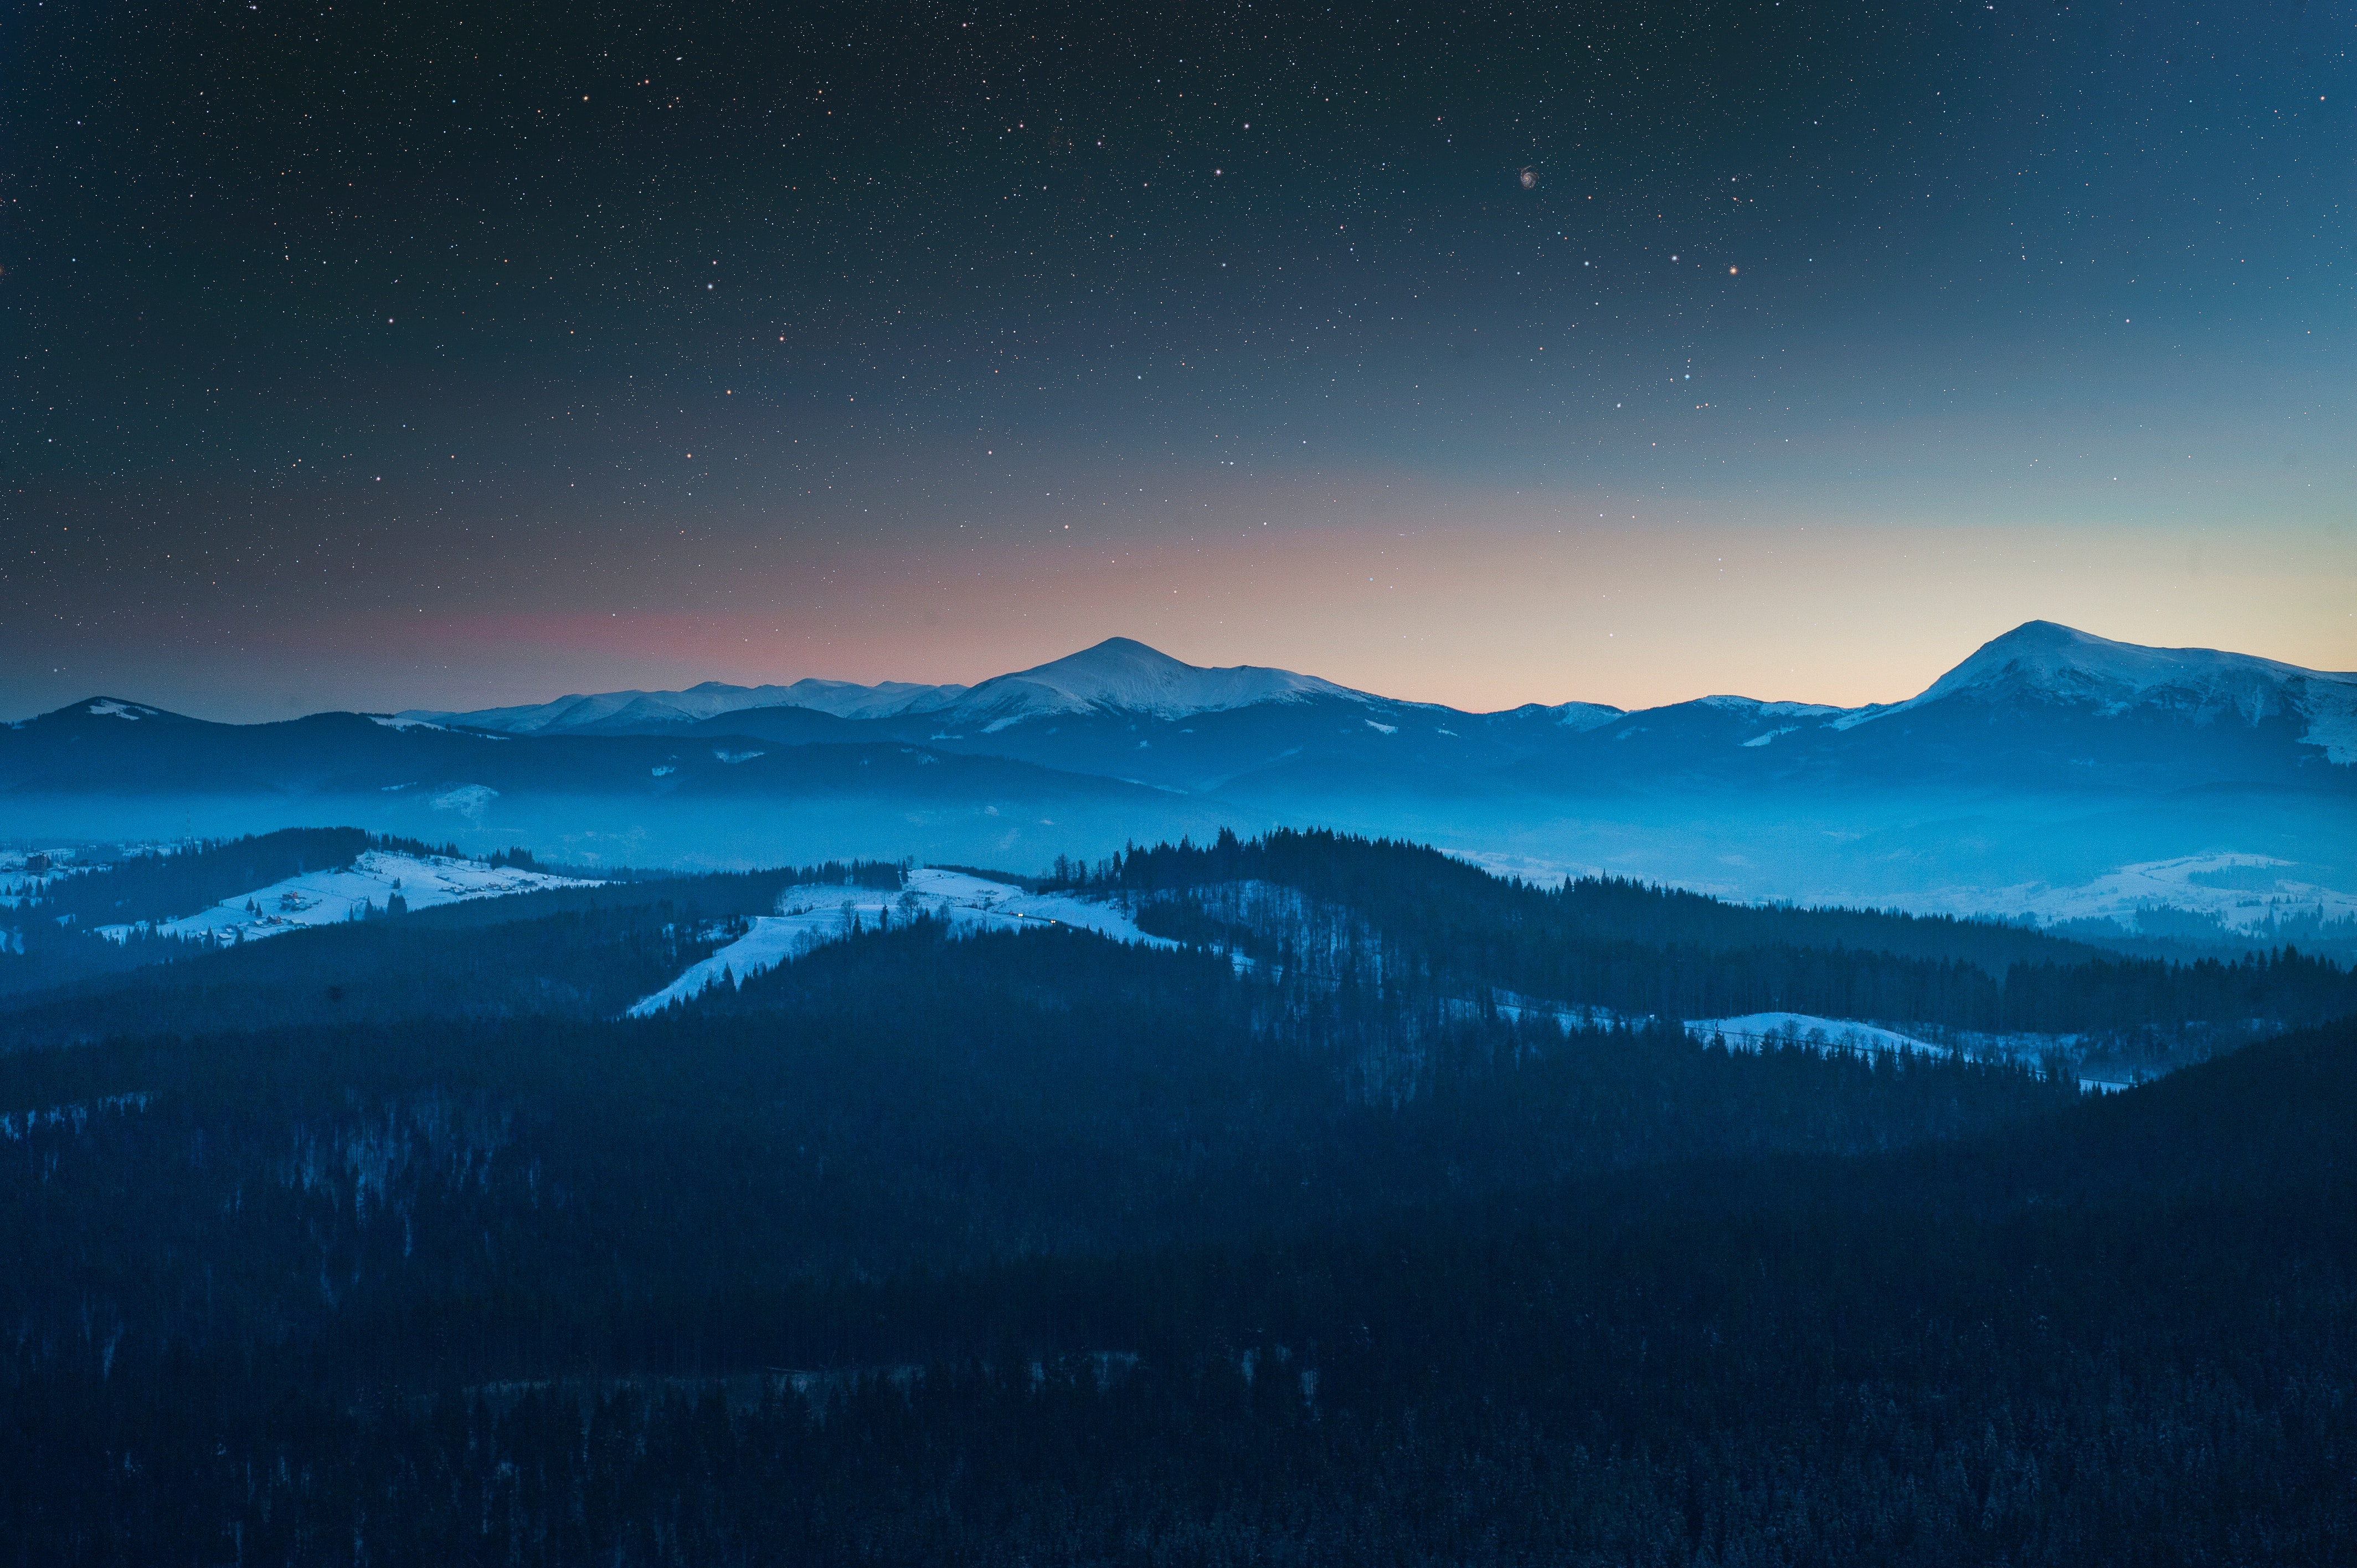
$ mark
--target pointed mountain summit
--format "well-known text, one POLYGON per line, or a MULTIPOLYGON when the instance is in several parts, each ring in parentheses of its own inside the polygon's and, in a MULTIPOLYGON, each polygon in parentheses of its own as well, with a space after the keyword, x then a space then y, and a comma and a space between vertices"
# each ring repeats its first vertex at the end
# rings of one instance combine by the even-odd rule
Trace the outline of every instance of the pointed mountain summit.
POLYGON ((1030 669, 985 680, 942 711, 944 718, 999 728, 1029 717, 1065 714, 1125 713, 1169 719, 1275 703, 1297 703, 1321 697, 1365 703, 1371 696, 1318 678, 1258 666, 1209 668, 1190 665, 1131 639, 1115 637, 1076 653, 1030 669))

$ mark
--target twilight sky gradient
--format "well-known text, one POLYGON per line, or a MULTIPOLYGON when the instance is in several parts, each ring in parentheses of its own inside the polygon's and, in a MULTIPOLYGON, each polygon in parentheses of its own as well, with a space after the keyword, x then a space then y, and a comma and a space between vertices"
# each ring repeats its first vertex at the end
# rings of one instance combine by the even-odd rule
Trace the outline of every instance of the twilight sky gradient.
POLYGON ((105 692, 220 718, 542 700, 567 691, 820 677, 971 681, 1124 633, 1199 663, 1277 663, 1391 694, 1482 708, 1575 698, 1636 705, 1718 692, 1848 703, 1910 695, 1985 639, 2035 617, 2143 643, 2221 646, 2332 670, 2357 667, 2357 5, 2070 4, 1193 5, 1115 16, 1101 6, 123 5, 43 0, 0 16, 0 717, 105 692))

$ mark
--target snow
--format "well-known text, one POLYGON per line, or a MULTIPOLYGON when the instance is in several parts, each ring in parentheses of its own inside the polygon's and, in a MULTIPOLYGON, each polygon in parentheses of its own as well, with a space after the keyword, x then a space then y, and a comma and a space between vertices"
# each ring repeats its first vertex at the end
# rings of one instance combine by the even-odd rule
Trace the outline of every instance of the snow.
POLYGON ((997 676, 978 684, 942 710, 948 722, 975 721, 999 728, 1018 719, 1053 714, 1123 712, 1175 719, 1200 713, 1228 711, 1271 702, 1299 702, 1317 697, 1336 697, 1361 703, 1373 700, 1369 695, 1313 677, 1257 666, 1207 668, 1189 665, 1127 638, 1113 638, 1082 651, 1026 671, 997 676))
POLYGON ((1715 708, 1742 710, 1760 717, 1813 716, 1840 714, 1845 711, 1836 706, 1789 701, 1763 701, 1735 695, 1719 694, 1698 699, 1699 704, 1715 708))
POLYGON ((1368 727, 1386 736, 1397 734, 1399 725, 1383 724, 1371 718, 1364 721, 1368 727))
POLYGON ((1555 723, 1575 733, 1582 733, 1603 726, 1625 716, 1625 711, 1609 705, 1577 702, 1571 702, 1551 707, 1549 711, 1556 715, 1555 723))
POLYGON ((447 726, 413 716, 380 714, 367 714, 371 722, 381 726, 398 731, 419 729, 439 731, 446 730, 447 726))
POLYGON ((1684 1025, 1689 1036, 1703 1042, 1723 1037, 1731 1048, 1761 1049, 1791 1038, 1802 1044, 1865 1051, 1913 1051, 1946 1056, 1949 1048, 1897 1031, 1867 1024, 1786 1012, 1768 1012, 1717 1019, 1690 1020, 1684 1025))
POLYGON ((2357 766, 2357 681, 2344 681, 2337 686, 2327 684, 2324 677, 2309 683, 2308 711, 2309 725, 2303 737, 2305 743, 2322 747, 2330 763, 2357 766))
POLYGON ((2276 714, 2307 719, 2304 740, 2323 748, 2333 764, 2357 764, 2357 673, 2319 671, 2248 655, 2205 649, 2163 649, 2117 642, 2050 622, 2031 621, 1990 641, 1917 696, 1900 703, 1852 711, 1834 721, 1834 728, 1845 729, 1962 693, 1991 701, 2024 697, 2090 704, 2111 715, 2147 706, 2163 706, 2203 721, 2235 719, 2253 725, 2276 714))
MULTIPOLYGON (((1922 1053, 1944 1058, 1953 1054, 1952 1048, 1881 1026, 1856 1021, 1783 1012, 1769 1012, 1723 1018, 1687 1021, 1685 1027, 1690 1037, 1705 1043, 1720 1038, 1732 1050, 1759 1051, 1787 1044, 1824 1051, 1922 1053)), ((1999 1037, 1975 1036, 1983 1055, 1997 1055, 2010 1060, 2039 1056, 2047 1046, 2068 1047, 2077 1042, 2074 1036, 2015 1036, 1999 1037), (1986 1048, 2001 1044, 2005 1049, 1993 1051, 1986 1048)), ((2121 1081, 2080 1076, 2079 1087, 2084 1092, 2111 1093, 2130 1086, 2121 1081)))
POLYGON ((86 704, 85 712, 93 716, 113 716, 134 721, 158 716, 160 711, 154 708, 111 699, 99 699, 86 704))
POLYGON ((711 681, 684 691, 630 691, 568 695, 548 703, 464 712, 412 710, 394 716, 399 720, 458 725, 511 734, 561 733, 594 725, 694 721, 754 708, 791 705, 850 718, 895 716, 904 713, 925 713, 946 704, 965 692, 966 687, 888 682, 871 686, 834 681, 806 679, 789 683, 743 687, 711 681))
POLYGON ((36 890, 34 886, 60 878, 87 875, 105 869, 104 864, 74 860, 72 850, 61 848, 46 851, 51 860, 47 871, 27 871, 28 856, 21 852, 0 857, 0 908, 17 908, 36 890))
POLYGON ((456 811, 472 821, 480 822, 490 804, 500 793, 497 789, 480 784, 469 784, 457 787, 430 799, 430 805, 434 810, 456 811))
POLYGON ((1781 736, 1795 733, 1801 726, 1788 725, 1773 729, 1757 736, 1740 743, 1743 747, 1749 748, 1765 746, 1781 736))
MULTIPOLYGON (((210 935, 218 940, 252 940, 304 928, 340 923, 371 908, 382 913, 391 895, 398 891, 412 909, 557 887, 595 886, 599 883, 442 856, 421 856, 370 850, 360 854, 349 867, 303 874, 225 899, 203 911, 153 925, 155 934, 183 938, 210 935)), ((101 934, 121 942, 136 929, 127 924, 98 928, 101 934)))
POLYGON ((2017 918, 2028 916, 2046 924, 2078 918, 2114 919, 2133 929, 2139 908, 2164 906, 2193 913, 2215 916, 2235 930, 2247 930, 2284 918, 2314 914, 2327 922, 2357 917, 2357 895, 2281 874, 2297 864, 2255 854, 2220 853, 2128 865, 2086 882, 2062 886, 2031 882, 2001 888, 1953 887, 1937 889, 1925 903, 1935 911, 2017 918))
MULTIPOLYGON (((1575 1030, 1609 1030, 1618 1028, 1642 1028, 1653 1022, 1652 1015, 1631 1015, 1596 1005, 1579 1006, 1529 997, 1508 991, 1492 991, 1488 997, 1488 1008, 1503 1020, 1519 1025, 1527 1019, 1548 1021, 1566 1035, 1575 1030)), ((1440 1011, 1454 1022, 1480 1019, 1485 1012, 1482 1001, 1470 997, 1447 997, 1439 999, 1440 1011)), ((1240 972, 1248 966, 1239 961, 1240 972)))
POLYGON ((855 916, 862 930, 875 930, 888 911, 895 922, 920 913, 945 918, 960 930, 1013 929, 1029 926, 1062 926, 1091 930, 1116 940, 1174 949, 1180 944, 1140 931, 1123 907, 1109 899, 1064 893, 1029 894, 1017 886, 929 866, 907 873, 903 891, 820 886, 791 887, 780 896, 778 914, 755 918, 748 933, 690 967, 669 985, 632 1004, 626 1015, 642 1018, 694 997, 726 974, 738 983, 846 934, 855 916))

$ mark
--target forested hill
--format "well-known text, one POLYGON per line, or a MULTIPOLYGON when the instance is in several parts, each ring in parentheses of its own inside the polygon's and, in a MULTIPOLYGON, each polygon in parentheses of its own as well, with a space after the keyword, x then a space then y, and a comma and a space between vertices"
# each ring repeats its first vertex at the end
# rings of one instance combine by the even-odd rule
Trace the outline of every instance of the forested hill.
MULTIPOLYGON (((0 995, 0 1052, 88 1043, 114 1036, 207 1034, 228 1028, 543 1015, 586 1020, 612 1018, 772 910, 782 888, 811 885, 897 888, 902 870, 897 863, 856 861, 750 872, 641 877, 617 884, 552 888, 437 907, 396 917, 336 923, 228 948, 133 934, 122 944, 84 935, 80 952, 114 961, 115 968, 0 995)), ((388 840, 361 840, 358 847, 386 847, 388 840)), ((234 843, 216 852, 244 857, 234 843)))
POLYGON ((1248 841, 1223 831, 1215 843, 1135 848, 1067 879, 1076 885, 1112 885, 1135 892, 1178 891, 1222 882, 1265 881, 1360 910, 1384 930, 1415 927, 1445 946, 1469 928, 1529 927, 1553 940, 1607 940, 1715 950, 1743 947, 1850 948, 1906 957, 1964 961, 1997 973, 2014 962, 2076 964, 2108 956, 2104 950, 1997 922, 1893 911, 1735 905, 1707 895, 1619 878, 1581 877, 1549 886, 1496 875, 1430 847, 1404 841, 1362 838, 1325 830, 1282 829, 1248 841))
MULTIPOLYGON (((1135 849, 1089 868, 1010 880, 1118 904, 1146 934, 1240 954, 1298 1008, 1349 1008, 1406 1037, 1428 1034, 1435 1008, 1534 1004, 1640 1019, 1706 1019, 1779 1012, 1892 1026, 1947 1044, 1963 1035, 2022 1037, 1993 1048, 2033 1057, 2065 1045, 2136 1072, 2200 1058, 2250 1035, 2357 1013, 2357 973, 2287 949, 2233 961, 2133 959, 2001 925, 1869 911, 1738 908, 1701 895, 1602 878, 1533 886, 1413 844, 1289 830, 1256 839, 1135 849)), ((330 829, 302 830, 126 861, 119 870, 51 878, 21 929, 29 950, 0 958, 0 1049, 274 1022, 352 1023, 429 1016, 614 1016, 772 913, 784 888, 813 884, 899 890, 900 864, 861 861, 541 889, 284 935, 236 949, 132 934, 121 943, 93 934, 96 918, 240 891, 264 875, 336 865, 371 848, 419 854, 428 847, 330 829)), ((775 987, 759 987, 731 1005, 756 1006, 775 987)))
POLYGON ((1344 980, 1379 978, 1383 985, 1463 994, 1487 988, 1635 1015, 1701 1019, 1774 1010, 1987 1033, 2163 1035, 2201 1055, 2200 1039, 2221 1030, 2316 1022, 2357 1013, 2357 972, 2287 949, 2231 961, 2139 960, 1998 924, 1871 911, 1735 907, 1702 895, 1610 879, 1575 879, 1552 887, 1501 877, 1425 846, 1286 829, 1247 842, 1223 832, 1213 844, 1140 847, 1066 876, 1068 886, 1113 889, 1138 904, 1142 929, 1344 980))
POLYGON ((2348 1025, 2261 1044, 2173 1079, 2094 1103, 2029 1072, 1953 1061, 1709 1050, 1663 1029, 1577 1031, 1485 1015, 1450 1026, 1420 1092, 1393 1101, 1350 1093, 1351 1025, 1272 1032, 1265 980, 1222 961, 1039 929, 952 940, 926 920, 832 945, 717 1005, 633 1026, 550 1019, 266 1030, 0 1056, 0 1561, 14 1563, 996 1563, 1136 1568, 1247 1563, 1933 1565, 2330 1563, 2352 1534, 2357 1246, 2348 1143, 2357 1047, 2348 1025))
MULTIPOLYGON (((52 877, 38 886, 29 908, 54 920, 63 918, 85 926, 159 920, 189 914, 214 903, 294 876, 350 866, 361 853, 373 850, 422 857, 477 858, 453 845, 434 846, 416 840, 370 833, 355 827, 288 829, 235 839, 201 841, 178 849, 134 854, 97 870, 52 877)), ((490 856, 488 865, 534 867, 530 853, 513 848, 490 856)))

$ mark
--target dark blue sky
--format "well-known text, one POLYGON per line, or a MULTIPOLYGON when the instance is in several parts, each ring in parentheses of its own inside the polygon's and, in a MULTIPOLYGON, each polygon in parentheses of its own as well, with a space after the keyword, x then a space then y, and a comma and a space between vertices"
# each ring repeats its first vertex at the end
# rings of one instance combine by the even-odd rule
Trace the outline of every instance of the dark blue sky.
POLYGON ((2147 643, 2213 643, 2338 669, 2357 663, 2350 208, 2357 156, 2357 7, 1940 4, 1067 8, 298 6, 234 1, 189 6, 16 5, 6 17, 5 432, 0 438, 0 708, 25 713, 100 690, 227 716, 336 705, 466 704, 705 678, 972 679, 1123 632, 1201 662, 1265 661, 1471 707, 1576 697, 1631 703, 1722 690, 1847 701, 1906 694, 1985 638, 2035 615, 2147 643))

